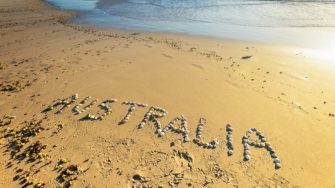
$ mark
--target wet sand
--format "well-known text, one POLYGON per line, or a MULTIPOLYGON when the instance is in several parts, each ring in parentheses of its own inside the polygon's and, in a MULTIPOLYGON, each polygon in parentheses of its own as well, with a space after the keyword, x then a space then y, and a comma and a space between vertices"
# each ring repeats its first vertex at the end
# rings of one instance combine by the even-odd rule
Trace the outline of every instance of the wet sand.
MULTIPOLYGON (((74 187, 334 187, 335 167, 335 140, 334 117, 335 110, 334 63, 312 58, 282 46, 273 46, 254 43, 159 33, 146 33, 104 29, 67 23, 74 13, 62 11, 36 0, 2 0, 0 4, 0 137, 1 152, 0 187, 66 187, 70 185, 74 187), (255 128, 263 134, 281 162, 281 168, 276 169, 273 160, 266 148, 250 146, 250 160, 244 160, 242 138, 250 128, 255 128), (182 142, 183 135, 169 130, 160 138, 156 132, 157 120, 164 128, 171 120, 181 115, 186 119, 190 142, 182 142), (201 147, 194 143, 199 118, 206 118, 206 123, 202 130, 202 141, 207 143, 216 139, 219 145, 214 149, 201 147), (153 112, 165 117, 154 117, 142 128, 137 127, 152 106, 164 108, 168 114, 153 112), (226 124, 233 125, 233 155, 227 156, 226 124), (127 122, 119 124, 131 105, 122 104, 125 100, 147 104, 147 107, 136 106, 127 122), (86 96, 93 96, 76 109, 88 108, 84 112, 77 114, 75 108, 86 96), (107 114, 102 120, 88 119, 86 114, 98 114, 107 114), (117 101, 100 105, 107 99, 117 99, 117 101), (100 100, 88 106, 95 98, 100 100)), ((259 140, 253 132, 249 140, 259 140)), ((174 126, 178 130, 178 121, 174 126)))

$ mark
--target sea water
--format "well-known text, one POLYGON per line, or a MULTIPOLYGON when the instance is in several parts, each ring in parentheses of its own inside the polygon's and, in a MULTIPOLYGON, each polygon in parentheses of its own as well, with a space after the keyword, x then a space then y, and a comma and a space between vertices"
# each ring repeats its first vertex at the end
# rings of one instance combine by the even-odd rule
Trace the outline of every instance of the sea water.
POLYGON ((319 53, 335 59, 335 1, 331 0, 47 0, 50 2, 62 8, 82 11, 83 13, 72 21, 80 23, 89 24, 101 27, 109 27, 133 30, 173 32, 208 36, 228 38, 247 41, 254 41, 275 44, 291 45, 297 47, 316 50, 314 53, 319 53))

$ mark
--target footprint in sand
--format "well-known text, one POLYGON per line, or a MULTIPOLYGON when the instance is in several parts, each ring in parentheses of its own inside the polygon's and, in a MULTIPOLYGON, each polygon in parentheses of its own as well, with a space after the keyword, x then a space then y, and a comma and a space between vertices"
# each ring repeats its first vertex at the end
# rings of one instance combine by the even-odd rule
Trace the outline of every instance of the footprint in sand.
POLYGON ((241 57, 241 59, 245 60, 248 59, 249 59, 253 56, 249 55, 248 55, 241 57))
POLYGON ((162 53, 163 56, 171 59, 172 58, 174 58, 172 56, 162 53))
POLYGON ((192 64, 192 66, 201 70, 204 70, 204 67, 200 65, 196 64, 192 64))

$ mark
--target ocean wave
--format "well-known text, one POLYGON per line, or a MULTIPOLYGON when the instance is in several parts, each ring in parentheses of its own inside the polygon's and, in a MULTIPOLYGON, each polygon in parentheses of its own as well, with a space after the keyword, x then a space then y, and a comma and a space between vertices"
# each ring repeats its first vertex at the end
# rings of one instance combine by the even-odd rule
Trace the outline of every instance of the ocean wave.
POLYGON ((198 0, 100 0, 97 4, 97 8, 102 10, 111 16, 116 16, 129 18, 140 21, 184 22, 194 22, 224 24, 226 23, 240 25, 272 27, 302 27, 312 25, 326 26, 328 27, 334 25, 335 15, 335 1, 284 1, 264 0, 260 1, 250 0, 240 0, 236 1, 228 0, 210 0, 206 1, 198 0))

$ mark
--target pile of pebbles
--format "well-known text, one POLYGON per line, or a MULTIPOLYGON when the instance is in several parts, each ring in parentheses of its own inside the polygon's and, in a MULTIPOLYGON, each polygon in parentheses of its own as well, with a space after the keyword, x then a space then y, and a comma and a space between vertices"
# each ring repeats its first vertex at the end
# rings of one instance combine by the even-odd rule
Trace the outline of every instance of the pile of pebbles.
POLYGON ((147 104, 139 103, 131 101, 125 101, 121 104, 127 105, 131 105, 130 106, 127 113, 118 124, 120 124, 118 125, 124 124, 128 122, 132 114, 136 108, 137 107, 145 107, 149 106, 147 104))
POLYGON ((59 106, 63 106, 55 113, 59 114, 62 113, 64 109, 70 107, 72 103, 74 103, 78 98, 78 94, 75 94, 66 99, 58 100, 52 105, 47 107, 43 112, 47 112, 50 111, 59 106))
MULTIPOLYGON (((106 104, 109 103, 113 103, 117 101, 117 99, 107 99, 103 101, 99 106, 100 109, 104 111, 99 117, 99 115, 95 115, 89 114, 84 118, 87 120, 103 120, 106 116, 111 114, 112 112, 111 107, 106 104)), ((95 101, 94 99, 93 103, 95 101)), ((91 102, 90 106, 92 104, 91 102)))
POLYGON ((154 107, 150 107, 149 111, 144 115, 144 118, 143 118, 138 126, 139 129, 144 128, 145 125, 150 121, 155 122, 153 123, 157 122, 160 123, 155 119, 161 118, 166 116, 168 112, 164 109, 160 107, 158 107, 152 106, 154 107))
POLYGON ((166 132, 170 130, 173 132, 180 134, 182 134, 182 141, 185 142, 189 142, 190 140, 189 136, 190 132, 187 128, 187 120, 184 115, 180 115, 182 116, 177 117, 170 121, 166 127, 162 128, 161 124, 160 123, 157 119, 154 119, 153 121, 156 127, 156 133, 157 133, 159 137, 163 137, 166 133, 166 132), (178 122, 176 121, 180 121, 179 127, 176 128, 175 125, 178 122))
POLYGON ((204 127, 206 123, 206 119, 205 118, 201 118, 200 117, 199 122, 196 129, 196 138, 193 140, 195 144, 196 144, 202 147, 210 149, 216 149, 219 144, 218 140, 217 139, 211 140, 213 141, 207 142, 207 143, 203 141, 202 137, 202 133, 203 127, 204 127))
POLYGON ((86 106, 82 108, 81 107, 86 103, 87 103, 88 100, 92 98, 92 96, 88 96, 84 98, 79 104, 75 106, 72 110, 76 115, 79 114, 80 114, 91 108, 91 107, 99 101, 99 99, 94 99, 91 103, 86 106))
POLYGON ((37 170, 31 168, 28 170, 24 170, 20 168, 16 170, 17 176, 16 174, 13 178, 14 181, 19 181, 20 187, 30 187, 30 186, 34 188, 43 188, 45 187, 45 183, 42 181, 35 178, 34 178, 33 174, 34 175, 40 171, 39 169, 37 170))
POLYGON ((12 123, 12 119, 13 120, 17 117, 13 116, 5 115, 0 119, 0 128, 2 126, 6 126, 11 124, 12 123))
POLYGON ((21 159, 27 157, 24 155, 17 156, 17 155, 26 144, 30 142, 31 138, 36 136, 39 133, 45 129, 41 126, 42 120, 41 120, 36 122, 34 121, 28 122, 27 121, 25 126, 18 130, 8 128, 4 130, 4 137, 7 138, 8 142, 8 151, 9 151, 12 158, 14 158, 21 159))
POLYGON ((263 133, 259 131, 258 132, 256 128, 251 128, 246 132, 246 136, 245 134, 242 139, 242 143, 244 147, 244 151, 243 156, 244 156, 244 160, 247 161, 251 159, 250 152, 250 146, 252 146, 258 148, 265 148, 269 153, 275 165, 276 170, 277 169, 281 168, 281 162, 272 146, 268 143, 266 138, 263 134, 263 133), (252 141, 249 139, 250 137, 255 131, 259 139, 259 141, 252 141))
POLYGON ((38 158, 40 161, 44 161, 46 159, 47 155, 48 154, 43 153, 42 151, 46 149, 47 145, 43 145, 40 141, 36 141, 36 142, 32 144, 28 147, 25 150, 21 155, 25 155, 23 156, 28 157, 28 162, 33 162, 37 160, 38 158))
POLYGON ((228 156, 234 155, 233 154, 234 150, 232 140, 232 135, 233 129, 231 125, 229 124, 227 124, 226 127, 227 137, 226 135, 227 142, 227 146, 228 150, 227 152, 228 156))
POLYGON ((131 101, 125 101, 121 104, 127 105, 141 107, 147 107, 148 105, 143 103, 139 103, 131 101))
POLYGON ((78 165, 71 165, 69 166, 63 170, 60 174, 56 179, 58 182, 63 184, 63 187, 70 187, 72 186, 74 181, 77 180, 78 177, 77 176, 83 171, 79 170, 79 169, 78 165))
POLYGON ((108 100, 104 100, 99 106, 101 109, 101 110, 105 111, 98 117, 98 119, 103 120, 106 116, 111 114, 112 113, 112 109, 111 108, 109 105, 106 104, 111 103, 117 102, 117 99, 106 99, 108 100))
POLYGON ((29 82, 26 83, 26 84, 21 81, 15 81, 7 82, 7 81, 3 83, 0 83, 0 92, 18 92, 22 90, 27 86, 29 85, 29 82))
POLYGON ((54 168, 55 170, 59 170, 63 168, 63 165, 67 163, 69 161, 67 159, 61 158, 63 159, 59 159, 56 164, 54 168))

